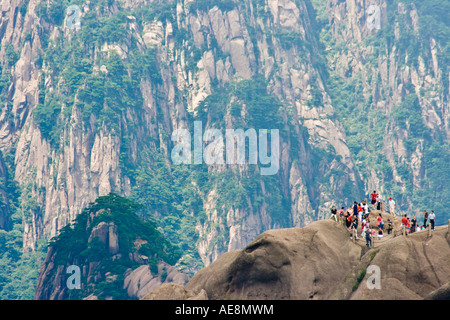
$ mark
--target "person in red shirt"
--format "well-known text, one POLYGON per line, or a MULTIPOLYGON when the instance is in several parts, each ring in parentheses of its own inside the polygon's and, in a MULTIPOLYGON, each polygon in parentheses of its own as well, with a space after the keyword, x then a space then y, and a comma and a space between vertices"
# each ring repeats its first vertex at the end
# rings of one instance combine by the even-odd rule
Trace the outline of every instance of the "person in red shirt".
POLYGON ((407 231, 410 227, 410 222, 408 218, 407 220, 406 214, 404 214, 402 220, 401 220, 403 225, 407 226, 406 227, 406 233, 407 235, 407 231))
POLYGON ((376 191, 374 190, 372 194, 371 192, 371 200, 372 206, 374 209, 374 206, 377 201, 377 199, 378 195, 376 191))
POLYGON ((348 229, 349 231, 352 224, 352 217, 350 213, 351 212, 347 212, 346 219, 346 226, 348 229))

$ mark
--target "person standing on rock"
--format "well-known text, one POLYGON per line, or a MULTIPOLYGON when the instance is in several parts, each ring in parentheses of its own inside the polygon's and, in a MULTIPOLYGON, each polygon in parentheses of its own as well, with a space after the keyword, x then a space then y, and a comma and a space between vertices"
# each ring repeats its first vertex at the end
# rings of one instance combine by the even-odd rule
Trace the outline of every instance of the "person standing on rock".
POLYGON ((363 207, 360 205, 358 205, 358 220, 362 222, 363 214, 363 207))
POLYGON ((411 220, 411 233, 412 233, 416 231, 416 227, 417 221, 415 216, 413 216, 413 218, 411 220))
POLYGON ((392 223, 390 219, 387 219, 387 229, 388 235, 392 232, 393 228, 394 228, 392 223))
POLYGON ((372 194, 371 192, 371 198, 372 208, 375 208, 375 203, 376 205, 378 195, 376 191, 374 190, 372 194))
POLYGON ((366 227, 365 236, 366 242, 366 246, 369 247, 372 245, 371 233, 371 229, 366 227))
POLYGON ((401 220, 403 225, 405 229, 405 235, 409 234, 408 233, 408 231, 410 227, 410 222, 407 217, 406 214, 404 214, 402 220, 401 220))
POLYGON ((377 210, 382 210, 381 208, 381 204, 382 200, 380 195, 377 195, 376 201, 377 205, 377 210))
POLYGON ((382 215, 380 212, 379 215, 377 218, 377 224, 380 230, 383 230, 384 225, 382 215))
POLYGON ((352 220, 351 231, 352 232, 351 239, 352 239, 353 232, 355 235, 355 239, 358 240, 357 234, 358 220, 358 216, 356 215, 354 215, 352 220))
POLYGON ((432 209, 429 215, 429 219, 431 227, 431 231, 432 229, 434 232, 435 228, 435 215, 433 210, 432 209))
POLYGON ((353 215, 356 216, 358 215, 358 205, 357 201, 354 201, 353 210, 353 215))
MULTIPOLYGON (((350 231, 350 229, 352 222, 352 217, 350 212, 351 211, 347 211, 346 220, 346 226, 349 231, 350 231)), ((350 208, 348 209, 350 210, 350 208)))
POLYGON ((395 217, 395 202, 390 196, 389 198, 389 203, 388 201, 389 209, 389 213, 395 217))
POLYGON ((340 207, 342 208, 338 211, 340 218, 344 217, 345 213, 345 207, 340 207))
POLYGON ((424 210, 423 214, 424 218, 423 222, 424 221, 423 225, 426 230, 427 226, 428 214, 427 210, 424 210))
POLYGON ((333 206, 331 210, 331 217, 335 219, 336 223, 337 221, 337 215, 336 217, 337 213, 337 210, 335 206, 333 206))
POLYGON ((368 205, 366 201, 363 202, 364 214, 366 220, 369 215, 369 209, 368 205))

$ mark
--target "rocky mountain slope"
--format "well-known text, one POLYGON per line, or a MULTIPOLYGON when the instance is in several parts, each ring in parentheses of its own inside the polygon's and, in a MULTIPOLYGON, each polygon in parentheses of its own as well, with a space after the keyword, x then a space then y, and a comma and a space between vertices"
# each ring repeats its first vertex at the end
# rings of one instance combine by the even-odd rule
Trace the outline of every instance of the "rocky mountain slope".
POLYGON ((41 266, 34 298, 40 300, 95 299, 140 299, 153 289, 166 282, 182 285, 186 284, 189 277, 181 272, 175 265, 180 256, 179 251, 162 237, 153 224, 140 218, 136 214, 139 208, 135 203, 116 195, 112 194, 107 196, 101 197, 84 210, 70 226, 66 226, 58 236, 52 240, 46 257, 41 266), (79 270, 78 274, 73 273, 75 268, 79 270))
MULTIPOLYGON (((449 295, 450 238, 448 226, 437 228, 429 238, 426 230, 405 236, 401 235, 400 220, 395 218, 395 232, 380 239, 374 238, 374 247, 366 248, 364 239, 353 242, 345 226, 330 219, 312 223, 302 228, 296 228, 272 230, 263 233, 243 249, 229 252, 223 255, 212 264, 199 272, 184 286, 173 284, 164 284, 151 292, 142 299, 232 299, 245 300, 249 299, 342 300, 389 300, 448 299, 449 295), (379 280, 374 279, 378 274, 379 280)), ((388 218, 394 221, 393 217, 383 213, 384 221, 388 218)))
POLYGON ((265 230, 304 226, 327 215, 332 204, 362 199, 375 188, 385 197, 394 196, 401 211, 417 214, 424 209, 435 209, 439 223, 446 223, 448 214, 442 201, 449 193, 449 84, 448 21, 441 18, 449 9, 447 1, 433 0, 426 6, 423 1, 373 1, 379 10, 379 28, 369 23, 373 17, 367 1, 357 0, 244 0, 168 0, 109 1, 105 0, 0 0, 0 106, 0 227, 8 244, 20 234, 20 250, 35 252, 43 249, 41 243, 55 236, 91 202, 112 192, 129 197, 150 209, 164 235, 182 248, 181 264, 189 275, 214 261, 225 252, 243 248, 265 230), (172 134, 178 128, 193 130, 193 121, 201 121, 204 129, 280 129, 280 168, 275 176, 260 176, 259 165, 174 165, 171 160, 172 134), (73 15, 66 10, 72 5, 79 6, 79 24, 72 24, 73 15))

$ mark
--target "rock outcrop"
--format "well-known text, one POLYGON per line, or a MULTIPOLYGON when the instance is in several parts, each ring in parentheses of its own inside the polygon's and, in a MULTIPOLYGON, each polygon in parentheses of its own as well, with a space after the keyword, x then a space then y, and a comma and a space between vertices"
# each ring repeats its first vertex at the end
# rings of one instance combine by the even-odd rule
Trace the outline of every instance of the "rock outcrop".
POLYGON ((208 298, 205 290, 202 289, 197 295, 194 292, 186 290, 184 286, 178 284, 172 283, 168 283, 160 286, 154 290, 150 293, 144 296, 141 300, 208 300, 208 298))
POLYGON ((148 265, 143 265, 131 271, 127 272, 124 282, 124 287, 126 290, 129 297, 135 299, 141 299, 154 290, 163 284, 177 285, 182 287, 189 281, 189 276, 182 272, 177 268, 161 261, 158 265, 158 271, 156 275, 152 273, 148 265))
MULTIPOLYGON (((330 219, 311 223, 303 228, 271 230, 260 235, 244 249, 232 251, 222 255, 214 263, 196 273, 184 288, 194 296, 204 289, 209 299, 295 299, 299 300, 316 299, 343 299, 402 300, 445 297, 448 292, 448 283, 450 279, 450 238, 447 226, 438 228, 428 237, 428 231, 421 231, 404 236, 400 235, 400 225, 396 222, 395 232, 380 239, 375 238, 373 247, 367 248, 364 238, 354 242, 349 238, 350 233, 343 225, 330 219), (373 287, 367 283, 374 283, 375 272, 377 272, 379 287, 373 287)), ((160 294, 166 298, 180 295, 166 293, 170 290, 165 286, 165 290, 157 289, 143 298, 158 299, 160 294)), ((384 213, 384 218, 397 219, 384 213)))
POLYGON ((153 227, 140 219, 126 208, 131 204, 118 196, 107 196, 97 200, 94 207, 90 207, 77 218, 73 225, 66 227, 51 243, 45 259, 41 266, 35 293, 35 300, 96 299, 140 299, 157 287, 165 283, 184 285, 188 282, 190 276, 180 271, 180 267, 173 265, 179 257, 178 253, 172 251, 166 242, 153 227), (69 284, 72 273, 68 267, 75 267, 78 271, 78 288, 71 287, 69 284), (95 207, 102 200, 101 208, 95 207), (170 254, 164 258, 164 253, 170 254))

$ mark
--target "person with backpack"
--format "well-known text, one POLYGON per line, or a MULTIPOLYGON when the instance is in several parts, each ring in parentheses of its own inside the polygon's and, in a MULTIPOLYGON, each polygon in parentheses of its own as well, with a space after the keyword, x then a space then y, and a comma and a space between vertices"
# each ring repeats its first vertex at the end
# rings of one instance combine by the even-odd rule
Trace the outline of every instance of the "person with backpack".
POLYGON ((390 219, 388 219, 387 222, 387 229, 388 235, 391 233, 394 227, 390 219))
POLYGON ((433 210, 431 210, 431 211, 428 218, 429 218, 430 223, 431 227, 431 231, 432 229, 434 232, 435 228, 435 215, 433 210))

